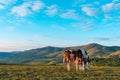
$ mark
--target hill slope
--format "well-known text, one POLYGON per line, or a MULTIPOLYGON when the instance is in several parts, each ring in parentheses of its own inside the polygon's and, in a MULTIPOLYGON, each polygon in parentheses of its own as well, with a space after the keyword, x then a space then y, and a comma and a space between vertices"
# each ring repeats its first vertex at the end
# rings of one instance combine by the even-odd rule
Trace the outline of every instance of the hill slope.
MULTIPOLYGON (((15 63, 30 64, 38 64, 45 63, 49 64, 58 63, 62 61, 63 52, 68 49, 76 50, 79 49, 85 49, 88 53, 90 56, 90 58, 98 57, 100 58, 102 57, 107 58, 112 56, 114 55, 118 56, 116 55, 119 54, 120 50, 120 47, 114 46, 108 46, 110 47, 101 45, 99 44, 94 43, 90 44, 81 46, 69 47, 59 48, 61 47, 51 47, 51 46, 40 48, 29 50, 21 52, 19 52, 16 54, 12 55, 8 57, 7 58, 5 61, 7 63, 15 63)), ((0 54, 0 58, 2 57, 0 54)))

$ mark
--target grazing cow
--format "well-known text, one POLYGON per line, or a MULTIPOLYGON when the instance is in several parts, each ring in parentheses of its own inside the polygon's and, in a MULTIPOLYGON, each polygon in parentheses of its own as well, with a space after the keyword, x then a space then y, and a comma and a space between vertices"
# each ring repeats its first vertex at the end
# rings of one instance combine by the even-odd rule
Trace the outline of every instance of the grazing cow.
POLYGON ((64 62, 65 62, 67 67, 67 70, 70 71, 70 67, 71 63, 75 63, 76 67, 76 70, 77 72, 79 67, 79 70, 83 70, 83 72, 85 68, 87 65, 88 71, 90 68, 90 62, 89 57, 86 51, 82 49, 80 51, 80 49, 76 51, 72 50, 66 50, 64 53, 63 63, 64 62))

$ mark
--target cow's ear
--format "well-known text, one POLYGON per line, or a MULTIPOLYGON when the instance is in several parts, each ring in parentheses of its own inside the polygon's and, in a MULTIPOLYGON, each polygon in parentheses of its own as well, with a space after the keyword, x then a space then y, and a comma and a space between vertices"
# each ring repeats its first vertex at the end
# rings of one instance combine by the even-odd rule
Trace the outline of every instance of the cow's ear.
POLYGON ((67 51, 62 52, 65 54, 66 52, 67 51))

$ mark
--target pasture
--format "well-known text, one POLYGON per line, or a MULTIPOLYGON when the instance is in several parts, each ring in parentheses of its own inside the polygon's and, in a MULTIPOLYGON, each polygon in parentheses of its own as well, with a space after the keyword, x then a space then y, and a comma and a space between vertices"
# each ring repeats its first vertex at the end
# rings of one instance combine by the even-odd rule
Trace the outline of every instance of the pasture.
POLYGON ((65 66, 63 65, 52 65, 36 66, 20 65, 0 65, 0 80, 120 80, 120 67, 108 67, 103 66, 99 67, 95 66, 91 66, 91 71, 88 71, 82 72, 83 71, 75 72, 75 69, 73 65, 72 68, 71 72, 69 72, 67 71, 65 66))

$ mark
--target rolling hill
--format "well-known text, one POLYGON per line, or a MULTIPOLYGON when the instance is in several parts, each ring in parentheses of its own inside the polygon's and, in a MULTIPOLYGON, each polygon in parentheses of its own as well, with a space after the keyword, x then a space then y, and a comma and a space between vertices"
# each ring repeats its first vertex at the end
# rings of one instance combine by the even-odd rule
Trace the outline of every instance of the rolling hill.
POLYGON ((96 58, 94 57, 101 58, 108 58, 114 56, 118 56, 119 53, 120 55, 120 47, 116 46, 104 46, 99 44, 93 43, 85 45, 81 46, 67 47, 51 47, 51 46, 40 48, 29 50, 28 50, 21 52, 17 52, 17 54, 11 53, 0 54, 0 59, 2 59, 2 61, 0 61, 1 62, 6 63, 25 64, 44 64, 42 63, 53 64, 60 63, 62 60, 63 52, 68 49, 76 50, 79 49, 85 49, 87 51, 90 56, 90 58, 96 58))

